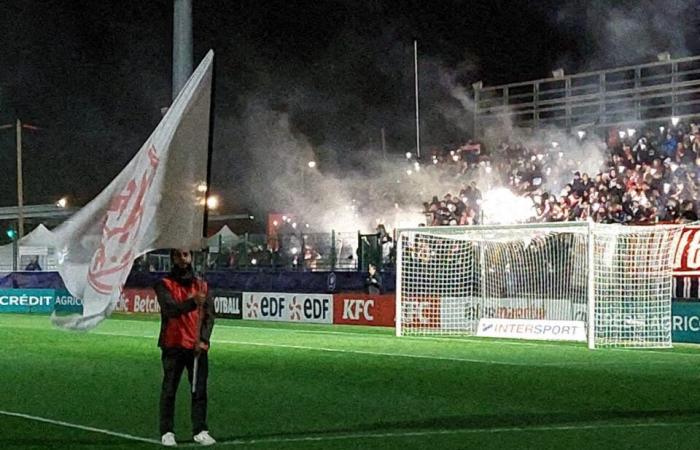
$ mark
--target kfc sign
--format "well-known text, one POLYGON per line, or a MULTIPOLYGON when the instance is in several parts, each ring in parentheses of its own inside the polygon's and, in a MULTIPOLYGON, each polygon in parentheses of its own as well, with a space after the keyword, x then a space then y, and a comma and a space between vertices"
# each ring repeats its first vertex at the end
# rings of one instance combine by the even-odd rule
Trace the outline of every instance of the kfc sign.
POLYGON ((402 301, 402 328, 407 329, 416 328, 420 329, 431 328, 440 328, 441 324, 441 303, 439 298, 426 296, 406 296, 402 301))
POLYGON ((334 313, 333 324, 340 324, 369 325, 394 327, 395 322, 395 296, 392 294, 378 295, 356 294, 336 294, 334 297, 334 313))

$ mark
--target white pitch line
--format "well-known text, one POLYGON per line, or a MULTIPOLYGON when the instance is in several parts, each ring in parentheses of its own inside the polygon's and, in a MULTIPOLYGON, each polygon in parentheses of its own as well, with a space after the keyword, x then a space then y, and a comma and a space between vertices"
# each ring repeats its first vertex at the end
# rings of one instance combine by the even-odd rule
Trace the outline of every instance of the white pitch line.
MULTIPOLYGON (((562 367, 562 368, 591 365, 587 362, 581 362, 571 363, 561 362, 543 363, 500 361, 494 360, 441 356, 383 352, 377 352, 360 350, 342 349, 285 344, 278 344, 246 341, 242 341, 221 339, 212 339, 213 343, 221 344, 254 346, 276 348, 282 348, 330 353, 339 353, 401 358, 431 360, 494 365, 524 367, 562 367)), ((142 338, 155 339, 155 336, 149 335, 139 335, 120 332, 93 332, 93 334, 100 335, 142 338)), ((611 365, 619 365, 619 363, 615 363, 611 365)))
POLYGON ((316 351, 334 353, 343 353, 363 355, 391 357, 434 360, 483 364, 513 366, 561 366, 565 367, 569 365, 568 363, 542 363, 538 364, 480 359, 427 355, 422 355, 401 353, 379 352, 345 349, 338 349, 322 347, 317 347, 287 344, 274 344, 245 341, 221 340, 217 339, 212 342, 220 343, 268 347, 274 347, 316 351))
POLYGON ((118 432, 87 426, 56 420, 20 413, 0 410, 0 415, 4 415, 21 418, 71 428, 99 433, 122 438, 124 439, 155 444, 161 444, 160 440, 145 438, 124 433, 118 432))
MULTIPOLYGON (((243 341, 231 341, 214 339, 211 341, 220 343, 274 347, 299 349, 341 353, 351 353, 367 355, 389 356, 422 359, 429 359, 462 362, 488 364, 508 366, 555 367, 563 367, 588 366, 590 362, 566 363, 561 362, 541 363, 523 363, 451 357, 441 357, 437 356, 361 351, 281 344, 260 343, 243 341)), ((571 347, 542 343, 504 341, 500 342, 463 338, 415 337, 400 337, 401 340, 416 340, 416 342, 425 342, 429 340, 437 340, 454 343, 467 342, 485 344, 490 344, 498 346, 511 345, 515 346, 554 347, 561 349, 574 349, 571 347)), ((340 334, 350 336, 396 338, 392 336, 370 333, 340 332, 329 331, 299 330, 272 328, 257 328, 232 325, 222 327, 229 328, 248 329, 256 331, 272 331, 296 333, 331 334, 340 334)), ((636 353, 653 353, 667 356, 675 359, 667 361, 656 361, 652 364, 663 365, 676 362, 676 358, 684 357, 697 358, 700 354, 693 353, 668 352, 660 350, 652 350, 621 348, 610 348, 604 350, 636 353)), ((92 334, 101 335, 118 336, 142 338, 156 338, 152 335, 141 335, 119 332, 93 331, 92 334)), ((646 365, 653 363, 651 361, 640 361, 634 362, 616 362, 608 363, 598 361, 596 364, 610 366, 628 366, 636 363, 646 365)), ((10 326, 6 328, 36 328, 34 327, 10 326)), ((130 322, 125 319, 115 319, 119 321, 130 322)))
MULTIPOLYGON (((563 425, 519 427, 471 428, 397 432, 375 433, 360 432, 356 433, 347 433, 335 435, 313 435, 284 438, 267 437, 247 439, 237 439, 226 441, 217 441, 217 445, 233 446, 301 442, 317 442, 358 439, 397 438, 463 434, 494 433, 548 431, 567 431, 594 430, 608 428, 638 428, 657 427, 696 426, 700 423, 700 422, 649 422, 617 424, 613 423, 588 424, 584 425, 563 425)), ((199 446, 199 444, 191 443, 186 443, 179 446, 188 447, 199 446)))
MULTIPOLYGON (((456 343, 474 343, 498 346, 545 347, 566 350, 581 350, 584 346, 550 344, 545 342, 516 341, 480 339, 459 336, 451 337, 427 336, 401 336, 399 340, 413 340, 418 342, 438 341, 456 343)), ((294 333, 300 333, 328 335, 336 335, 390 339, 395 340, 397 336, 378 333, 372 333, 305 329, 279 328, 268 327, 260 328, 249 326, 223 324, 219 323, 218 327, 225 328, 258 331, 268 331, 294 333)), ((692 358, 700 357, 700 353, 688 353, 649 349, 635 348, 613 348, 601 349, 605 351, 612 351, 638 354, 647 353, 676 357, 686 356, 692 358)), ((689 343, 677 343, 673 345, 683 348, 698 348, 700 345, 689 343)), ((25 329, 38 328, 33 326, 25 326, 9 325, 4 328, 21 328, 25 329)), ((134 322, 129 319, 109 319, 113 322, 134 322)), ((133 335, 123 334, 123 336, 139 337, 133 335)), ((559 365, 555 362, 548 365, 559 365)), ((96 334, 109 334, 105 332, 96 334)), ((588 363, 580 363, 584 365, 588 363)))
MULTIPOLYGON (((417 342, 438 341, 458 344, 463 343, 474 343, 498 346, 547 347, 565 350, 578 350, 584 348, 584 344, 578 345, 561 345, 544 342, 496 340, 491 340, 487 338, 475 339, 468 336, 402 336, 398 338, 392 334, 375 333, 356 331, 338 331, 303 329, 244 326, 218 322, 217 327, 242 330, 284 332, 291 333, 351 336, 364 338, 368 337, 395 340, 413 340, 417 342)), ((687 353, 673 352, 661 349, 652 349, 612 347, 602 349, 606 351, 630 352, 635 354, 646 353, 661 354, 665 355, 699 357, 700 353, 687 353)), ((698 348, 700 345, 691 343, 674 343, 677 347, 698 348)), ((114 321, 127 322, 134 322, 128 319, 110 319, 114 321)))
MULTIPOLYGON (((241 341, 220 339, 212 339, 212 343, 235 345, 241 345, 302 350, 332 353, 340 353, 403 358, 435 360, 481 364, 501 365, 510 366, 558 366, 567 367, 568 363, 542 363, 538 364, 503 361, 487 360, 443 356, 421 355, 401 353, 377 352, 358 350, 328 348, 286 344, 277 344, 245 341, 241 341)), ((126 333, 110 332, 93 332, 93 334, 101 335, 129 337, 154 339, 154 336, 136 335, 126 333)))
MULTIPOLYGON (((397 337, 393 335, 378 333, 318 330, 285 328, 274 328, 270 327, 258 328, 250 326, 219 324, 223 328, 227 328, 245 330, 316 334, 340 335, 347 336, 379 338, 394 340, 409 340, 419 342, 427 342, 432 341, 447 342, 456 344, 473 343, 491 345, 499 347, 506 346, 553 348, 564 350, 580 350, 585 348, 585 343, 566 345, 554 344, 540 341, 536 342, 511 340, 492 340, 488 338, 475 338, 467 336, 405 336, 397 337)), ((694 357, 700 356, 698 353, 687 353, 673 352, 661 349, 652 349, 609 347, 601 350, 608 351, 614 351, 636 353, 649 353, 678 356, 683 355, 694 357)), ((680 348, 698 348, 700 345, 692 343, 673 343, 680 348)))

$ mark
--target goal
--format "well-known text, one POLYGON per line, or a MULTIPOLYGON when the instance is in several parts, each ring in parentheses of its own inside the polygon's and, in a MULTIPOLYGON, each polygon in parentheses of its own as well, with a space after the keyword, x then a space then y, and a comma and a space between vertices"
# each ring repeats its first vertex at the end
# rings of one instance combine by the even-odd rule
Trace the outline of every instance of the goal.
POLYGON ((495 226, 423 227, 398 230, 397 239, 396 335, 453 335, 458 336, 485 335, 494 330, 522 332, 520 336, 506 333, 505 337, 522 337, 532 339, 559 339, 551 333, 565 330, 561 339, 586 340, 590 349, 599 346, 634 347, 671 347, 671 322, 672 244, 675 234, 682 229, 679 225, 630 226, 586 222, 564 222, 559 223, 495 226))

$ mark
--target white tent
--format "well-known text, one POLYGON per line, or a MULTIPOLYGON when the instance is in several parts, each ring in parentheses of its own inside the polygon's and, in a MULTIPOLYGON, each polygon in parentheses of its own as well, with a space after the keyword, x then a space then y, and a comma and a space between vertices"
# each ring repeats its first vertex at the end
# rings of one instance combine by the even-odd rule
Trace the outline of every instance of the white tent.
POLYGON ((33 230, 28 234, 23 237, 20 241, 20 247, 54 247, 54 236, 52 232, 42 224, 40 224, 33 230))
MULTIPOLYGON (((41 224, 28 234, 20 239, 18 248, 20 260, 18 270, 22 270, 33 258, 38 257, 39 263, 43 270, 56 270, 56 263, 54 241, 52 232, 42 224, 41 224)), ((0 272, 7 272, 12 271, 14 252, 12 243, 0 246, 0 272)))
POLYGON ((214 253, 219 253, 223 249, 231 248, 233 246, 240 240, 239 236, 234 233, 227 225, 224 225, 219 231, 207 239, 207 241, 210 251, 214 253))

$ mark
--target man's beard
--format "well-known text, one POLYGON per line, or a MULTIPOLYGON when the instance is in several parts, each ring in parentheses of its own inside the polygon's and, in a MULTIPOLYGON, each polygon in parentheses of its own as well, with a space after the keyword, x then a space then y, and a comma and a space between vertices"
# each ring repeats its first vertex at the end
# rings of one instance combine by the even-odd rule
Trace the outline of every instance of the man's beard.
POLYGON ((193 268, 191 264, 188 264, 186 267, 182 268, 174 264, 171 271, 171 277, 181 284, 186 285, 190 285, 193 281, 195 277, 193 268))

